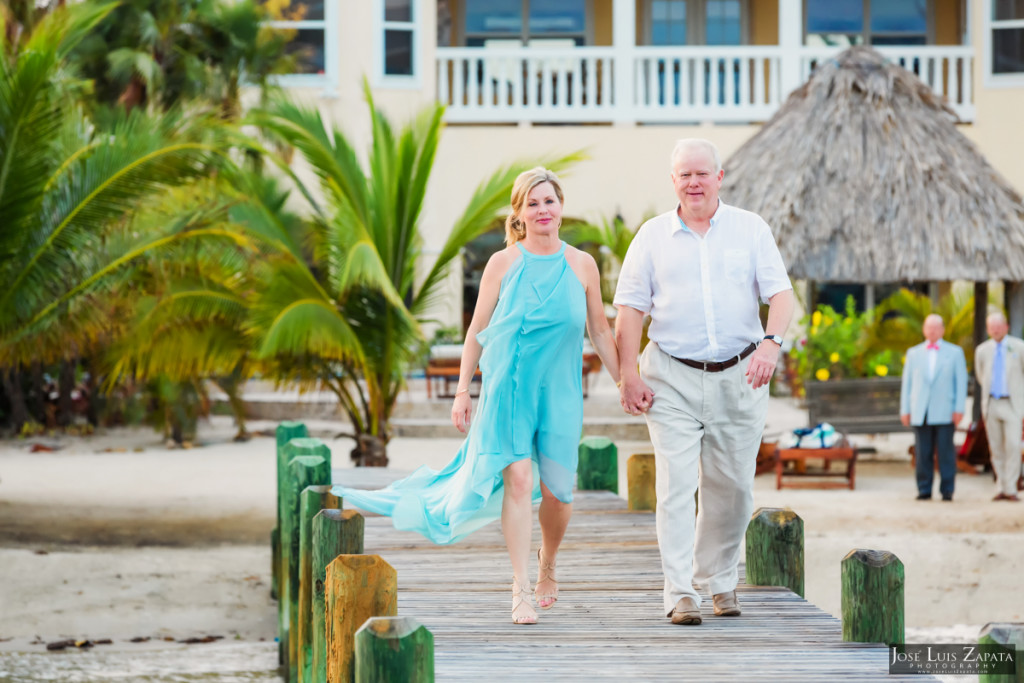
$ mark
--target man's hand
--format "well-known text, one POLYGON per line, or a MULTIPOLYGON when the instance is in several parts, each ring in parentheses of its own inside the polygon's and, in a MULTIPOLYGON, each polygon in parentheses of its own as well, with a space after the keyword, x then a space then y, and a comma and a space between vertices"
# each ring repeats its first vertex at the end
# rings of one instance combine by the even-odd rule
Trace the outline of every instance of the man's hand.
POLYGON ((620 386, 620 402, 625 412, 634 415, 639 415, 647 411, 653 403, 654 393, 642 380, 637 374, 623 380, 620 386))
POLYGON ((767 340, 759 345, 753 354, 746 373, 748 384, 751 384, 754 390, 768 384, 776 369, 780 347, 774 342, 767 340))
MULTIPOLYGON (((910 414, 900 414, 900 420, 903 426, 908 427, 910 426, 910 421, 911 417, 910 414)), ((958 420, 954 413, 954 425, 958 420)))
POLYGON ((963 417, 963 413, 958 412, 954 412, 953 415, 953 424, 954 426, 958 425, 961 421, 963 417))

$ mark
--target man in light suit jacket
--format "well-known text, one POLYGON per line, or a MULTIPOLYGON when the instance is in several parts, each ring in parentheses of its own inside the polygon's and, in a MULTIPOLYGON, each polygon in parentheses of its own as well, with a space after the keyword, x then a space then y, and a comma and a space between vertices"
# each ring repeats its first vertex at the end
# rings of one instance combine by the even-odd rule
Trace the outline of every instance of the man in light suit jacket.
POLYGON ((922 329, 926 341, 908 350, 902 376, 901 397, 901 421, 906 426, 913 426, 915 436, 917 500, 931 500, 934 475, 933 455, 937 450, 940 475, 940 493, 944 501, 951 501, 954 490, 956 467, 953 439, 955 427, 963 416, 967 385, 967 373, 964 352, 959 346, 943 341, 944 323, 940 316, 933 314, 926 317, 922 329))
POLYGON ((1021 471, 1021 439, 1024 420, 1024 340, 1007 335, 1008 325, 1004 314, 994 313, 987 317, 987 329, 990 339, 978 346, 975 353, 975 371, 980 387, 982 409, 991 455, 992 465, 997 478, 997 494, 993 500, 1018 501, 1017 481, 1021 471))

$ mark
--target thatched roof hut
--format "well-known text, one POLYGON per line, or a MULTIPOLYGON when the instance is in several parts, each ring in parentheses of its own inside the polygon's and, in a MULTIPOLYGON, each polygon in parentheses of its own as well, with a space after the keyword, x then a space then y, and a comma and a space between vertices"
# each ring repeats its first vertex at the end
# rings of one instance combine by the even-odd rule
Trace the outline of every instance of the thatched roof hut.
POLYGON ((1019 195, 955 126, 956 116, 932 90, 911 73, 868 47, 854 47, 818 67, 810 80, 794 92, 775 116, 728 160, 721 195, 726 202, 758 212, 771 225, 791 276, 818 281, 871 283, 900 281, 997 280, 1024 281, 1024 206, 1019 195))

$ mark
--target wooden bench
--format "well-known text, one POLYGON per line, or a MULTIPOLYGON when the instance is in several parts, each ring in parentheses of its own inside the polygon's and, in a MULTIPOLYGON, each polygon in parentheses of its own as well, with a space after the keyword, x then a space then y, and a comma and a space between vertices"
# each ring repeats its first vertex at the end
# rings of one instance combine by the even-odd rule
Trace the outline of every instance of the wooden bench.
MULTIPOLYGON (((458 383, 460 372, 460 366, 457 360, 455 364, 432 361, 427 367, 425 371, 427 386, 427 395, 428 399, 433 397, 432 385, 435 381, 443 382, 443 391, 437 391, 437 398, 453 398, 454 394, 451 389, 451 382, 458 383)), ((480 380, 482 376, 480 370, 477 369, 470 387, 471 396, 477 396, 479 392, 480 380)))
POLYGON ((848 379, 822 382, 810 380, 805 387, 810 427, 827 421, 839 432, 850 434, 886 433, 908 431, 900 422, 900 398, 901 378, 848 379))
MULTIPOLYGON (((425 371, 428 399, 434 396, 433 382, 443 383, 443 391, 439 390, 436 394, 438 398, 453 398, 454 394, 451 389, 451 384, 459 381, 461 359, 456 358, 430 359, 425 371)), ((600 371, 601 361, 595 352, 583 355, 582 376, 584 399, 589 395, 589 373, 600 371)), ((469 390, 472 396, 477 396, 479 392, 481 373, 478 367, 469 390)))
POLYGON ((777 449, 775 457, 776 488, 848 488, 853 491, 855 484, 856 451, 845 439, 832 448, 795 448, 777 449), (833 470, 830 465, 835 461, 846 462, 846 470, 833 470), (812 468, 807 466, 807 460, 823 460, 821 468, 812 468), (814 478, 800 481, 784 480, 784 477, 795 478, 814 478), (787 471, 786 464, 792 464, 793 468, 787 471), (844 481, 834 481, 840 477, 844 481))

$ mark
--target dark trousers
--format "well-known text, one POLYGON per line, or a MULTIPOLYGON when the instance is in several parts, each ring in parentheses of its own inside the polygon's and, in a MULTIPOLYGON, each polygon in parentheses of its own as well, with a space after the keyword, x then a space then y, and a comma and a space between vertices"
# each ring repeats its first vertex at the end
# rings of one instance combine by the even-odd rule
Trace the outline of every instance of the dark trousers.
POLYGON ((937 451, 940 476, 940 494, 944 496, 953 496, 956 470, 956 463, 953 440, 955 426, 950 424, 931 425, 927 424, 914 427, 916 460, 916 479, 920 495, 932 496, 934 472, 934 461, 933 456, 937 451))

